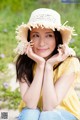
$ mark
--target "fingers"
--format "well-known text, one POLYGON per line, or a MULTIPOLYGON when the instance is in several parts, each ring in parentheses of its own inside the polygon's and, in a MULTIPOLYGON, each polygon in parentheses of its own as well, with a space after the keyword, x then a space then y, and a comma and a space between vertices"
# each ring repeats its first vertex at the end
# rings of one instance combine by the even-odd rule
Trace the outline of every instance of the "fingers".
POLYGON ((26 51, 27 56, 33 60, 37 63, 39 64, 40 63, 44 63, 44 59, 41 57, 35 54, 32 48, 34 44, 32 40, 31 40, 28 45, 26 51))
POLYGON ((59 54, 61 52, 63 56, 64 54, 69 56, 69 48, 67 44, 62 44, 61 46, 61 43, 58 47, 59 54))
POLYGON ((62 49, 58 49, 59 56, 60 55, 62 55, 63 54, 61 50, 62 49))
POLYGON ((64 53, 64 46, 60 44, 59 43, 58 49, 59 55, 65 54, 64 53))
POLYGON ((29 42, 28 43, 27 47, 26 45, 25 54, 29 55, 28 54, 28 52, 31 51, 34 44, 32 40, 29 42))
POLYGON ((59 57, 63 58, 61 59, 64 60, 69 56, 76 56, 76 55, 75 51, 66 44, 60 44, 58 47, 58 48, 59 57))
POLYGON ((68 48, 69 48, 67 44, 59 44, 58 49, 60 52, 60 49, 62 53, 65 54, 68 48))
POLYGON ((30 41, 30 46, 33 47, 34 43, 33 44, 33 40, 30 41))
POLYGON ((58 53, 52 56, 48 61, 49 62, 52 64, 56 64, 61 62, 65 60, 68 56, 73 55, 71 56, 75 55, 75 51, 71 48, 69 48, 67 44, 61 44, 59 45, 57 51, 58 49, 58 53))
POLYGON ((76 55, 75 51, 66 44, 64 44, 63 48, 64 46, 64 53, 68 56, 76 56, 76 55))
POLYGON ((61 43, 58 47, 59 56, 57 57, 59 57, 59 61, 64 61, 69 55, 68 49, 69 49, 68 45, 65 44, 61 45, 61 43))

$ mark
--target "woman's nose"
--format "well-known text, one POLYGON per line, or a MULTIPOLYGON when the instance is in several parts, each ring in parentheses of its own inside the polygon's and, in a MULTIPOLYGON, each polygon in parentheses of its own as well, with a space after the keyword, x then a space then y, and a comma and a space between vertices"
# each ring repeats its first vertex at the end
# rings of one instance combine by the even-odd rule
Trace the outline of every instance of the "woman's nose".
POLYGON ((45 44, 45 39, 43 38, 41 38, 39 44, 40 46, 44 46, 45 44))

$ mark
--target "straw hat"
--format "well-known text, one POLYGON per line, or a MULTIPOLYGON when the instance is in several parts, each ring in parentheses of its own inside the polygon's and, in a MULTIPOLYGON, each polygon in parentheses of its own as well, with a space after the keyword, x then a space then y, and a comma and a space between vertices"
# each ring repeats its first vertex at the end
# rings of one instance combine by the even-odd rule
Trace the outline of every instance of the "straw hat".
POLYGON ((17 27, 16 32, 17 36, 16 34, 16 38, 18 41, 18 45, 16 49, 15 48, 15 52, 17 52, 19 54, 24 54, 25 49, 28 44, 27 37, 29 28, 31 30, 33 28, 38 27, 36 28, 40 27, 45 28, 49 28, 53 30, 54 32, 56 28, 58 32, 59 30, 62 36, 63 43, 64 43, 68 44, 71 39, 72 35, 76 35, 73 33, 74 31, 73 27, 71 27, 64 24, 68 23, 66 22, 62 25, 61 23, 60 14, 54 10, 45 8, 40 8, 38 9, 37 9, 33 11, 27 24, 22 23, 21 25, 17 27))

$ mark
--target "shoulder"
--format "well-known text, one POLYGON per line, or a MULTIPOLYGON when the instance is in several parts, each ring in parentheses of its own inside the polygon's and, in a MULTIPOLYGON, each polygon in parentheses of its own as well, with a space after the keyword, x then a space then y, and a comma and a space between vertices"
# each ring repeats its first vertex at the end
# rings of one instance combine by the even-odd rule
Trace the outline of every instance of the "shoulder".
POLYGON ((80 66, 80 63, 78 58, 76 57, 69 57, 61 64, 66 65, 70 65, 70 64, 72 65, 76 65, 78 68, 80 66), (79 66, 77 66, 78 64, 79 66))
POLYGON ((61 62, 63 63, 59 66, 58 71, 62 74, 66 72, 71 72, 69 73, 74 72, 75 73, 80 72, 80 63, 77 57, 69 57, 63 62, 61 62))
POLYGON ((76 73, 80 73, 80 63, 78 58, 76 57, 68 57, 62 64, 61 70, 62 68, 64 72, 71 72, 69 73, 73 72, 76 73))
POLYGON ((60 78, 63 74, 67 74, 70 73, 68 74, 74 73, 75 74, 75 78, 78 79, 80 78, 78 77, 80 73, 80 63, 77 57, 68 57, 65 61, 60 64, 59 67, 56 68, 54 72, 55 80, 56 82, 56 79, 60 78))

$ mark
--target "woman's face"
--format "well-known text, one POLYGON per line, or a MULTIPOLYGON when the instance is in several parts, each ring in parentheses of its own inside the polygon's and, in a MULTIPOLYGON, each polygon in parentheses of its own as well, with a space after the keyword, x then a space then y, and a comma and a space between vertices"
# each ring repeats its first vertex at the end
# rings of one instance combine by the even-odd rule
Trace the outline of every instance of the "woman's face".
POLYGON ((34 44, 33 45, 33 49, 34 53, 46 59, 50 58, 52 56, 52 52, 53 52, 56 46, 56 42, 55 38, 54 33, 51 29, 47 29, 43 28, 43 29, 39 27, 40 28, 33 28, 30 34, 30 40, 32 40, 34 44))

